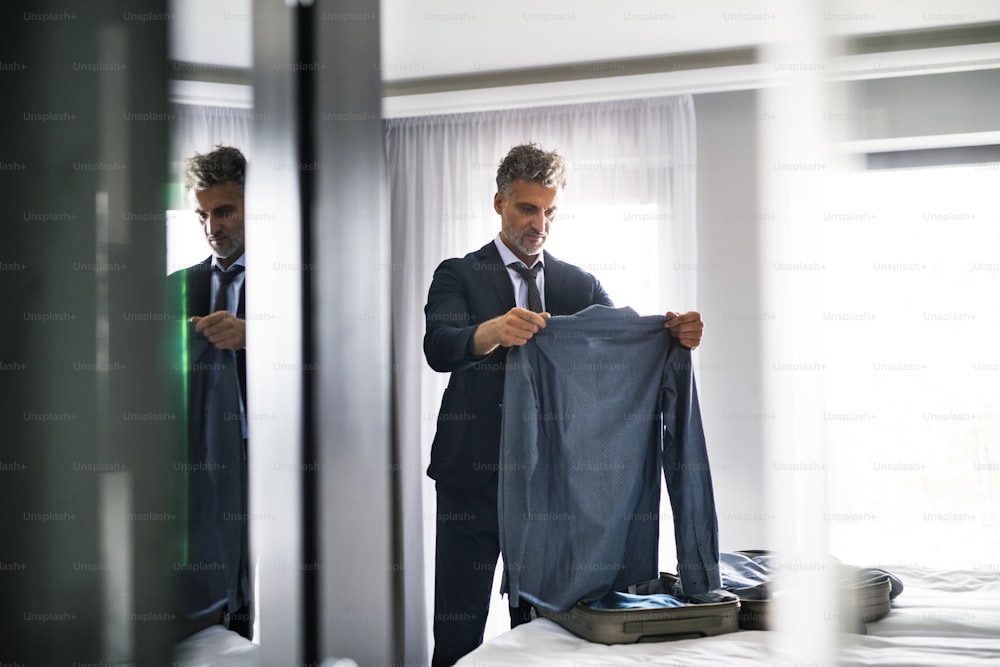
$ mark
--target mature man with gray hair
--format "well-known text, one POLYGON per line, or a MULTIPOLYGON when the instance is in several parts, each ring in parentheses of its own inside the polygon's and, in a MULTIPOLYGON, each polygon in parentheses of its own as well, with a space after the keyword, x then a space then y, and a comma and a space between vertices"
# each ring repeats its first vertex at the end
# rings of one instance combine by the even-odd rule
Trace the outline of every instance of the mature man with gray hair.
MULTIPOLYGON (((500 550, 498 519, 498 482, 500 434, 507 349, 527 344, 552 315, 571 315, 595 304, 613 305, 599 281, 586 271, 561 261, 543 249, 556 214, 558 196, 566 184, 565 162, 559 154, 531 144, 514 146, 498 166, 493 206, 502 223, 498 237, 473 253, 442 262, 435 271, 425 307, 426 329, 423 348, 429 365, 436 371, 452 373, 441 404, 428 474, 437 483, 436 562, 433 666, 451 665, 482 642, 494 574, 500 550)), ((682 345, 694 349, 701 341, 703 325, 699 312, 670 313, 666 326, 682 345)), ((530 605, 510 608, 512 628, 530 619, 530 605)))
POLYGON ((212 254, 203 261, 169 276, 185 328, 187 427, 187 445, 175 469, 185 471, 185 547, 182 560, 175 567, 182 580, 181 593, 185 622, 183 632, 185 636, 219 623, 244 636, 252 639, 253 610, 248 535, 246 372, 244 201, 246 158, 235 147, 217 146, 212 152, 195 155, 187 161, 186 184, 195 201, 195 211, 212 254))

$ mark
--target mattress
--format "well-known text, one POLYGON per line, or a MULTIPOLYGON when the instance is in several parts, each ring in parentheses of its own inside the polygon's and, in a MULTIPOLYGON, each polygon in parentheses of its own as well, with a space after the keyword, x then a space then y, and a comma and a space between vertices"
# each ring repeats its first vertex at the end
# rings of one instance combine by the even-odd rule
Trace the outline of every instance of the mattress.
MULTIPOLYGON (((885 567, 902 579, 905 589, 894 602, 892 612, 882 620, 867 624, 867 634, 839 634, 836 663, 849 666, 966 667, 1000 666, 1000 564, 995 571, 943 571, 889 566, 885 567)), ((547 619, 538 618, 488 641, 458 663, 460 667, 495 667, 499 665, 538 666, 564 665, 602 667, 642 665, 705 667, 796 664, 791 657, 781 655, 776 632, 746 631, 708 637, 650 644, 608 646, 585 641, 547 619)))

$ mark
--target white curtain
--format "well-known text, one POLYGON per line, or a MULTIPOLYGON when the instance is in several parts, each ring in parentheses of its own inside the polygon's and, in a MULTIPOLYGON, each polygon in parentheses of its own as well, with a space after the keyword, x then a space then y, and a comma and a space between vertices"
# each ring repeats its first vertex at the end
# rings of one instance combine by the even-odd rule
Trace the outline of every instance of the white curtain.
MULTIPOLYGON (((436 414, 448 375, 430 371, 422 356, 423 308, 434 269, 442 260, 475 251, 499 232, 499 220, 492 208, 497 164, 513 145, 532 141, 567 158, 570 178, 546 247, 556 256, 590 270, 604 283, 616 305, 631 305, 642 313, 695 310, 696 242, 695 209, 695 123, 692 97, 683 96, 614 102, 388 120, 385 126, 391 225, 392 262, 390 268, 393 311, 393 344, 402 522, 402 559, 406 627, 405 662, 426 662, 432 614, 435 517, 433 483, 424 476, 436 422, 436 414)), ((506 601, 496 597, 486 637, 507 629, 506 601)))
POLYGON ((250 161, 252 152, 251 133, 252 109, 202 105, 176 104, 173 107, 174 120, 172 127, 171 152, 171 176, 173 182, 183 182, 184 161, 196 153, 207 153, 214 149, 216 145, 220 144, 238 147, 250 161))

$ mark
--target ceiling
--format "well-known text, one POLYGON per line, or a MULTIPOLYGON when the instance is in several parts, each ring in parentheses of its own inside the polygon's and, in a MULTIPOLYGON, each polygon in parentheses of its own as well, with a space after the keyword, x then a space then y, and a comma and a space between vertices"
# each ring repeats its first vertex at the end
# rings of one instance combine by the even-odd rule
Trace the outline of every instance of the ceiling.
MULTIPOLYGON (((954 0, 945 4, 938 0, 832 0, 807 3, 802 0, 771 1, 719 0, 620 0, 613 2, 587 0, 507 0, 503 3, 483 0, 381 0, 382 76, 387 82, 632 59, 760 45, 781 39, 803 22, 802 11, 812 11, 809 21, 832 34, 855 35, 918 30, 1000 21, 1000 3, 995 0, 954 0)), ((171 58, 175 61, 249 69, 252 59, 252 0, 175 0, 171 1, 171 58)), ((371 14, 345 13, 316 7, 323 20, 376 20, 371 14)))

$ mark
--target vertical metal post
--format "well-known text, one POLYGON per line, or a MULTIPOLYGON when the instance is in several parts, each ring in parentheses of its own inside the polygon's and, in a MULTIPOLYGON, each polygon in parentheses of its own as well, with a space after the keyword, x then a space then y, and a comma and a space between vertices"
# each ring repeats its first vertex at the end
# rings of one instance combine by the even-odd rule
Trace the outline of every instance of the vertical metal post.
POLYGON ((252 538, 260 575, 260 639, 265 661, 294 659, 312 663, 328 656, 351 657, 361 664, 394 663, 401 623, 392 584, 394 539, 392 492, 388 281, 376 268, 388 263, 388 223, 383 203, 383 161, 377 0, 284 4, 259 0, 254 4, 254 152, 248 172, 247 209, 248 280, 255 286, 248 293, 248 349, 252 538))
POLYGON ((304 111, 300 99, 303 74, 298 65, 302 59, 298 20, 303 8, 267 0, 255 0, 253 7, 254 91, 253 155, 249 155, 246 192, 247 292, 247 352, 251 555, 256 561, 259 584, 257 601, 262 664, 305 663, 315 615, 308 598, 312 589, 307 582, 316 565, 307 545, 312 529, 304 515, 310 503, 305 496, 306 456, 311 438, 306 406, 311 373, 307 365, 303 299, 311 274, 302 258, 305 217, 308 205, 303 196, 301 138, 304 111))
POLYGON ((362 664, 392 664, 400 662, 401 605, 393 583, 395 543, 390 384, 390 336, 389 273, 378 269, 389 264, 389 229, 386 205, 381 96, 379 10, 378 0, 319 1, 313 8, 315 59, 309 63, 317 87, 311 117, 317 153, 311 174, 316 183, 313 207, 311 248, 316 266, 313 302, 318 367, 316 401, 318 484, 316 497, 320 555, 320 656, 350 657, 362 664))

